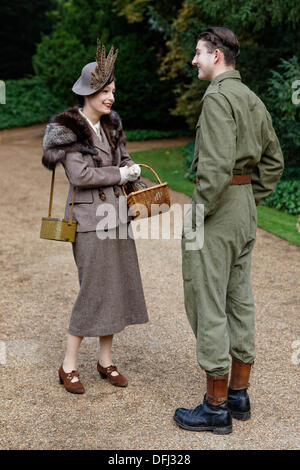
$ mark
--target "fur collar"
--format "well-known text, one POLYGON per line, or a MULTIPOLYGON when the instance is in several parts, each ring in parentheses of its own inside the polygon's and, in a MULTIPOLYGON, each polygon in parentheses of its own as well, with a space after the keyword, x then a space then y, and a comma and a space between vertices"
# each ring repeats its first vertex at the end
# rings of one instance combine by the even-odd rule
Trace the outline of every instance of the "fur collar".
POLYGON ((93 155, 97 155, 97 150, 93 146, 93 132, 89 125, 79 112, 78 107, 72 107, 54 116, 50 121, 46 128, 43 141, 43 150, 44 148, 42 163, 49 169, 55 168, 56 164, 60 162, 64 159, 66 151, 78 151, 82 153, 88 153, 93 155))

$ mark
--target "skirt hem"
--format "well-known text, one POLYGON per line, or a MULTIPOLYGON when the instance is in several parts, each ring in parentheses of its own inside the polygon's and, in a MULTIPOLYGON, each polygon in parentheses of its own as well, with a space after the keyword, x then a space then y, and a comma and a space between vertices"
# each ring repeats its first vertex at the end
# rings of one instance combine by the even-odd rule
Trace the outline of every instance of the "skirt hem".
POLYGON ((145 324, 149 322, 149 320, 143 320, 139 322, 137 321, 136 321, 132 323, 128 323, 122 327, 117 328, 113 331, 107 331, 99 333, 94 333, 87 332, 89 333, 76 332, 73 330, 68 329, 68 333, 74 336, 87 337, 91 337, 108 336, 113 335, 119 333, 124 330, 127 326, 142 324, 145 324))

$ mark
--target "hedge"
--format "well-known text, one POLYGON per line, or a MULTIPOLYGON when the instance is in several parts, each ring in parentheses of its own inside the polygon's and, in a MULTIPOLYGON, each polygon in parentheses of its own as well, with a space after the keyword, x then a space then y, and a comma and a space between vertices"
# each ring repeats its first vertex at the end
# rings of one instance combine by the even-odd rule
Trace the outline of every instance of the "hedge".
POLYGON ((68 105, 52 95, 48 88, 38 79, 34 77, 16 80, 9 80, 5 81, 6 89, 6 104, 1 104, 0 123, 0 129, 24 126, 37 123, 42 123, 48 121, 49 117, 68 106, 68 105))

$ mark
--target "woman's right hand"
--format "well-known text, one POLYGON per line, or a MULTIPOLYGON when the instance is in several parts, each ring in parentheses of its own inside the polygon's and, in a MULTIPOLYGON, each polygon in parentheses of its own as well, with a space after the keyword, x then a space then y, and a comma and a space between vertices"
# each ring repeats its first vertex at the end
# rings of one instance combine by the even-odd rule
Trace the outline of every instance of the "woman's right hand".
MULTIPOLYGON (((136 172, 136 168, 131 167, 127 166, 123 167, 121 167, 119 168, 121 176, 120 185, 126 184, 129 181, 136 181, 139 176, 137 170, 136 172)), ((136 165, 134 165, 134 167, 138 166, 136 165)))

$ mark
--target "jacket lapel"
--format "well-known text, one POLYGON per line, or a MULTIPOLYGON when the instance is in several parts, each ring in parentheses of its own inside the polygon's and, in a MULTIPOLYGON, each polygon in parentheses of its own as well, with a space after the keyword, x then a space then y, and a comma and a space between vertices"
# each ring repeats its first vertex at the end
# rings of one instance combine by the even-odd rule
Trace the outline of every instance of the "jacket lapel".
MULTIPOLYGON (((107 154, 110 154, 110 147, 105 134, 101 126, 100 127, 100 132, 102 139, 102 140, 99 138, 97 134, 93 131, 93 144, 94 146, 107 154)), ((95 157, 93 158, 99 159, 102 157, 93 156, 95 157)))

